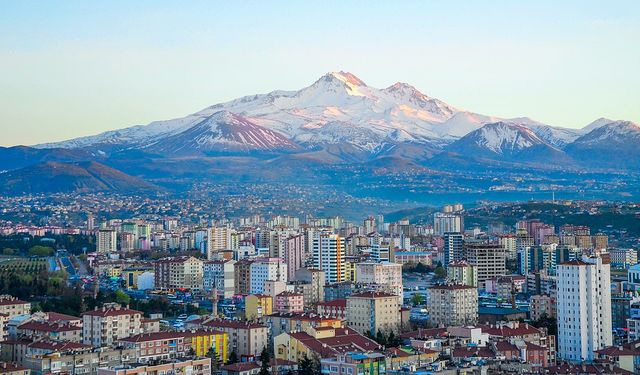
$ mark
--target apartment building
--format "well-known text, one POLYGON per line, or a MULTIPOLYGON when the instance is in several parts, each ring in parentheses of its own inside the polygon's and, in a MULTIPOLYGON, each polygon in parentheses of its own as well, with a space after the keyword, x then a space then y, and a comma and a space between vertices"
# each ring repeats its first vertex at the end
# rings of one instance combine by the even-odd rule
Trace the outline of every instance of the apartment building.
POLYGON ((142 312, 130 309, 114 303, 104 304, 102 308, 96 308, 95 310, 86 312, 82 315, 83 321, 83 343, 89 345, 96 347, 111 345, 124 338, 142 333, 142 312))
POLYGON ((506 274, 506 253, 504 248, 498 243, 483 243, 467 242, 465 245, 465 253, 468 262, 476 267, 477 272, 478 288, 485 288, 485 280, 506 274))
POLYGON ((392 294, 380 292, 365 292, 361 293, 353 294, 346 298, 347 302, 347 325, 351 328, 363 334, 368 333, 375 334, 379 331, 383 332, 396 331, 400 328, 400 308, 398 300, 398 296, 392 294))
POLYGON ((98 369, 97 375, 154 375, 177 374, 202 375, 211 375, 212 371, 210 358, 198 358, 196 359, 180 359, 145 365, 135 365, 113 366, 98 369))
POLYGON ((234 276, 235 264, 235 260, 215 260, 211 261, 205 261, 203 264, 203 287, 205 292, 211 292, 215 290, 220 298, 229 298, 233 297, 235 290, 234 284, 235 280, 234 276))
POLYGON ((203 261, 191 256, 180 256, 176 257, 170 257, 161 259, 155 262, 155 285, 156 289, 171 290, 182 288, 197 291, 202 290, 203 286, 203 261))
POLYGON ((0 314, 6 315, 10 319, 16 316, 20 315, 31 314, 31 303, 24 301, 10 295, 0 295, 0 314))
POLYGON ((441 327, 468 325, 476 324, 478 318, 478 289, 472 286, 451 284, 449 285, 437 285, 429 288, 427 307, 429 314, 429 322, 432 326, 441 327))

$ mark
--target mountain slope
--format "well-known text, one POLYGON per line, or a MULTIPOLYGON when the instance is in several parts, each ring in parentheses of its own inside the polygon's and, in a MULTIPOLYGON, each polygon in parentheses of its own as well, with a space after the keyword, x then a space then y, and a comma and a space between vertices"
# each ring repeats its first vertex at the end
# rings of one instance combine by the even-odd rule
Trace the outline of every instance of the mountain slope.
MULTIPOLYGON (((307 87, 290 91, 277 90, 266 94, 251 95, 214 105, 181 118, 155 122, 56 143, 38 145, 42 149, 55 148, 97 156, 111 165, 126 166, 125 170, 136 175, 137 159, 141 158, 150 163, 163 159, 241 156, 278 159, 278 163, 289 161, 299 164, 301 160, 317 160, 323 163, 363 163, 383 157, 404 158, 421 164, 436 156, 445 166, 447 156, 467 164, 470 160, 515 163, 536 163, 544 168, 547 158, 552 165, 563 163, 573 164, 572 156, 586 167, 591 167, 590 158, 597 156, 588 152, 596 146, 585 144, 587 134, 606 127, 614 121, 602 118, 580 130, 550 126, 525 117, 506 119, 460 110, 440 100, 424 94, 411 85, 399 82, 382 89, 372 87, 351 73, 341 71, 326 74, 307 87), (287 157, 293 153, 300 157, 287 157)), ((626 152, 627 157, 635 155, 631 146, 626 152)), ((597 160, 592 166, 608 165, 597 160)), ((634 164, 625 162, 622 166, 634 164)))
POLYGON ((606 122, 600 119, 596 126, 590 126, 591 131, 578 138, 572 143, 566 147, 566 152, 575 159, 593 166, 613 168, 636 168, 640 167, 640 126, 630 121, 616 121, 606 122))
POLYGON ((488 123, 481 128, 471 132, 445 148, 446 152, 453 152, 476 160, 485 159, 524 163, 536 163, 541 162, 553 164, 565 163, 569 160, 564 153, 541 138, 532 130, 521 124, 505 122, 488 123))
POLYGON ((286 137, 276 132, 254 123, 242 116, 226 111, 219 111, 205 118, 193 126, 180 133, 168 136, 143 148, 147 150, 168 155, 180 155, 184 154, 191 155, 197 153, 207 154, 214 153, 244 153, 254 151, 280 151, 293 150, 298 147, 286 137))
POLYGON ((100 191, 123 192, 146 191, 157 190, 157 187, 139 178, 131 176, 99 163, 89 161, 73 163, 46 162, 7 172, 0 174, 0 193, 8 195, 23 194, 86 192, 96 192, 100 191))
POLYGON ((81 161, 95 159, 100 159, 100 155, 95 155, 85 150, 67 149, 61 148, 41 149, 25 146, 15 146, 13 147, 0 147, 0 171, 4 171, 22 168, 43 162, 51 161, 58 162, 66 162, 81 161))

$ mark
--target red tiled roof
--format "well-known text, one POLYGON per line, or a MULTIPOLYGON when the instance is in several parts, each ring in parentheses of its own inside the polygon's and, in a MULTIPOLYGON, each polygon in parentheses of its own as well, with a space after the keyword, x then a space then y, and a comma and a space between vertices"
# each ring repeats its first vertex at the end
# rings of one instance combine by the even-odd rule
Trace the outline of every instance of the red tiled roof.
POLYGON ((484 347, 462 347, 458 348, 455 348, 453 351, 452 357, 457 358, 475 357, 480 358, 491 358, 495 356, 495 355, 491 349, 484 347))
POLYGON ((321 302, 317 304, 318 306, 331 307, 337 307, 346 308, 347 299, 337 299, 332 301, 326 302, 321 302))
POLYGON ((47 318, 50 321, 74 321, 81 320, 81 318, 79 317, 59 313, 55 312, 46 312, 47 318))
POLYGON ((392 297, 396 297, 398 296, 392 294, 381 292, 362 292, 364 293, 359 293, 353 294, 349 297, 366 298, 381 298, 392 297))
POLYGON ((521 323, 518 327, 514 328, 504 325, 499 327, 484 325, 479 326, 483 332, 489 334, 490 336, 507 337, 524 336, 522 335, 537 334, 542 335, 542 331, 539 329, 530 325, 521 323))
POLYGON ((108 308, 104 309, 98 309, 90 311, 83 313, 83 315, 107 317, 108 316, 113 316, 130 315, 137 314, 141 315, 144 314, 140 311, 124 308, 116 309, 118 308, 108 308))
POLYGON ((511 343, 507 341, 499 341, 495 343, 496 350, 503 353, 506 352, 519 352, 519 351, 518 347, 511 343))
POLYGON ((267 328, 266 326, 261 324, 255 323, 251 323, 244 321, 234 320, 230 320, 214 319, 204 323, 204 326, 216 328, 217 327, 243 329, 267 328))
POLYGON ((18 371, 22 371, 27 370, 27 368, 22 366, 15 363, 5 362, 0 362, 0 374, 3 374, 18 371))
POLYGON ((29 321, 18 326, 18 329, 25 330, 48 332, 80 331, 83 329, 80 327, 75 325, 50 322, 45 322, 29 321))
POLYGON ((256 362, 242 362, 240 363, 236 363, 227 365, 220 367, 221 370, 237 372, 242 372, 260 368, 260 364, 259 366, 256 362))

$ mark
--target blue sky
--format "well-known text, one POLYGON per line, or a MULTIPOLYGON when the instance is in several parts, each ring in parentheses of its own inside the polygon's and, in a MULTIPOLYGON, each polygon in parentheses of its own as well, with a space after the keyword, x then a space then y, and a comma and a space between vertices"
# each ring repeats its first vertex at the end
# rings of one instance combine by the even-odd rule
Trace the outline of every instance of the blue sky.
POLYGON ((410 83, 426 94, 443 100, 454 106, 481 113, 504 117, 527 116, 556 126, 581 127, 599 117, 640 121, 640 1, 534 1, 528 2, 506 1, 402 1, 270 2, 262 1, 196 2, 134 1, 74 2, 0 1, 0 145, 30 144, 71 138, 153 121, 182 116, 212 104, 245 95, 307 86, 328 71, 349 70, 373 87, 386 87, 397 81, 410 83))

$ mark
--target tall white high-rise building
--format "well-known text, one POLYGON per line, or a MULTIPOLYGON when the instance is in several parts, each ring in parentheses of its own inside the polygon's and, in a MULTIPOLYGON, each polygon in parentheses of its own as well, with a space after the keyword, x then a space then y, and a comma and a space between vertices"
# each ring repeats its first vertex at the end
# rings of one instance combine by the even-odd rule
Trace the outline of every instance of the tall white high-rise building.
POLYGON ((117 252, 117 232, 112 229, 99 229, 97 236, 97 252, 101 253, 108 252, 117 252))
POLYGON ((214 259, 214 253, 222 250, 226 250, 231 249, 231 234, 233 230, 228 226, 217 226, 208 229, 207 244, 207 259, 214 259))
POLYGON ((312 251, 313 257, 313 264, 314 268, 319 269, 325 272, 327 283, 335 283, 345 281, 345 272, 346 270, 344 241, 339 235, 326 233, 317 233, 313 239, 313 247, 312 251))
POLYGON ((611 295, 610 282, 610 266, 608 258, 582 256, 581 260, 568 261, 559 265, 557 273, 557 309, 559 358, 574 362, 589 361, 593 360, 595 351, 612 345, 611 295))
POLYGON ((462 216, 456 214, 450 213, 443 213, 439 212, 434 214, 434 234, 439 236, 443 236, 446 232, 456 232, 460 233, 464 231, 463 222, 462 216))
POLYGON ((255 260, 250 266, 250 290, 251 294, 263 294, 264 290, 264 281, 281 281, 286 283, 288 280, 287 264, 283 262, 281 258, 261 258, 255 260))

